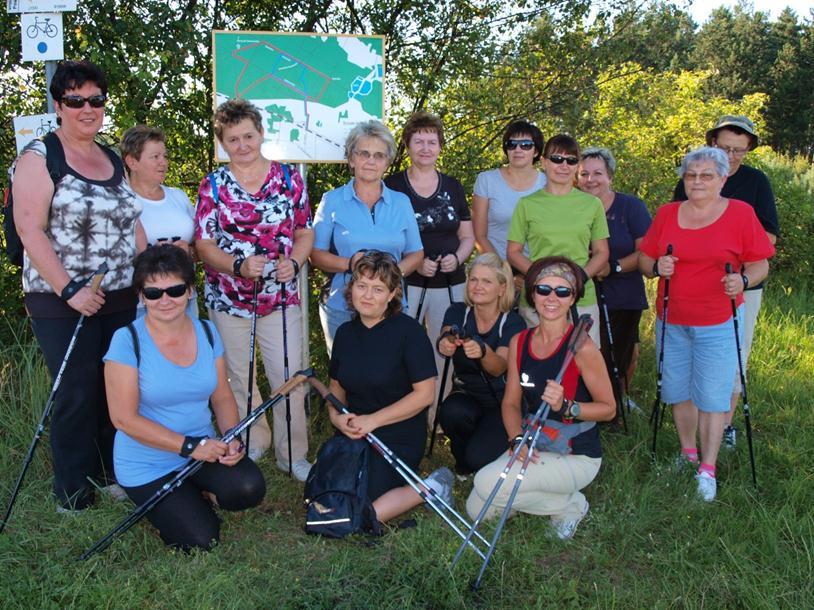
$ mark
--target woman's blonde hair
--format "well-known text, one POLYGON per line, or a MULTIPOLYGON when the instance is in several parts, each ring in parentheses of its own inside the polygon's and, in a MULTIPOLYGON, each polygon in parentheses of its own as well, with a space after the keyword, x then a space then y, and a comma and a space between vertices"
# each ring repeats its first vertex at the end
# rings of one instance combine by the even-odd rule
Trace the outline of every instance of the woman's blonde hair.
POLYGON ((473 305, 469 297, 468 290, 469 278, 472 271, 476 266, 483 266, 492 269, 495 273, 499 284, 505 287, 504 295, 499 299, 498 304, 499 310, 504 313, 509 311, 514 304, 515 296, 515 291, 512 273, 510 265, 495 253, 489 252, 477 256, 467 267, 466 275, 467 277, 464 293, 464 302, 469 306, 473 305))

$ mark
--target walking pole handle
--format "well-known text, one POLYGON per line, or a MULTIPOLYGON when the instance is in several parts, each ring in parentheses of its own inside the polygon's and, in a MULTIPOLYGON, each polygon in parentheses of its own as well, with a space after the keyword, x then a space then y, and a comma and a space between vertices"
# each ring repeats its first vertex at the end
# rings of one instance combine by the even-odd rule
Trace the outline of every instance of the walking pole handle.
POLYGON ((727 262, 725 266, 725 270, 727 274, 730 274, 734 272, 733 269, 732 264, 728 262, 727 262))
POLYGON ((667 246, 666 255, 672 255, 673 250, 673 246, 672 244, 668 244, 667 246))
POLYGON ((92 292, 94 293, 98 290, 105 275, 109 269, 107 263, 103 262, 94 274, 90 280, 90 287, 92 292))

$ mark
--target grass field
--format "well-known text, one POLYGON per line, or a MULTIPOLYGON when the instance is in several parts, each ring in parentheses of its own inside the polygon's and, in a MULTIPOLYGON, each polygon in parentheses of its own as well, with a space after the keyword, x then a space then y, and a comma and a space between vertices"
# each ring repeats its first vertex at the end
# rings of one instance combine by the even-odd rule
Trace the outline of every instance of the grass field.
MULTIPOLYGON (((814 606, 814 421, 810 398, 814 393, 814 294, 806 289, 783 290, 777 280, 765 299, 752 358, 748 385, 755 435, 759 489, 752 488, 744 433, 736 452, 723 454, 719 464, 719 496, 710 506, 697 499, 691 472, 675 472, 670 468, 678 445, 671 423, 661 431, 657 460, 650 456, 647 417, 631 416, 630 434, 604 433, 605 459, 599 477, 586 491, 592 509, 571 542, 552 541, 545 536, 546 522, 523 514, 510 520, 479 592, 473 595, 467 586, 480 564, 471 553, 450 573, 449 564, 459 540, 434 514, 421 508, 413 512, 418 527, 389 532, 375 541, 360 537, 342 541, 321 539, 303 534, 302 487, 277 470, 270 459, 261 460, 269 490, 261 508, 240 514, 224 514, 221 545, 213 552, 186 555, 166 550, 146 520, 122 536, 103 554, 83 563, 76 558, 132 509, 104 498, 96 508, 74 517, 56 515, 50 495, 50 466, 46 440, 38 451, 7 531, 0 536, 0 606, 7 608, 401 608, 810 608, 814 606)), ((26 333, 19 331, 19 340, 0 347, 0 507, 4 508, 50 388, 44 365, 26 333)), ((655 372, 651 317, 645 316, 641 365, 632 395, 648 411, 653 400, 655 372)), ((327 419, 315 411, 312 415, 312 440, 323 439, 329 433, 327 419)), ((443 447, 421 470, 452 463, 448 450, 443 447)), ((462 508, 471 483, 456 488, 457 505, 462 508)))

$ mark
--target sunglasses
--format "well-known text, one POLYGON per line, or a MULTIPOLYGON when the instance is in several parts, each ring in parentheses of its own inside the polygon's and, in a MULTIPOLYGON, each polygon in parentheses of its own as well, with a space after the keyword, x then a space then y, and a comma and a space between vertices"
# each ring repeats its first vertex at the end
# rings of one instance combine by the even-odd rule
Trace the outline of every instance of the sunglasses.
POLYGON ((570 166, 574 166, 578 164, 579 160, 577 157, 568 156, 568 157, 556 154, 552 154, 547 157, 548 160, 555 164, 561 164, 565 162, 570 166))
POLYGON ((523 150, 529 151, 534 148, 534 142, 529 139, 509 139, 506 143, 506 150, 515 150, 518 146, 523 150))
POLYGON ((66 106, 73 109, 79 109, 83 108, 86 102, 93 108, 101 108, 105 106, 106 100, 106 96, 102 94, 98 94, 87 97, 83 97, 78 95, 66 95, 61 98, 61 103, 66 106))
POLYGON ((535 285, 535 293, 542 296, 549 296, 553 292, 559 298, 569 298, 574 292, 572 288, 564 286, 553 287, 546 284, 535 285))
POLYGON ((142 289, 142 294, 145 299, 150 300, 159 300, 165 292, 170 298, 177 298, 183 296, 187 293, 187 286, 184 284, 178 284, 166 288, 146 287, 142 289))

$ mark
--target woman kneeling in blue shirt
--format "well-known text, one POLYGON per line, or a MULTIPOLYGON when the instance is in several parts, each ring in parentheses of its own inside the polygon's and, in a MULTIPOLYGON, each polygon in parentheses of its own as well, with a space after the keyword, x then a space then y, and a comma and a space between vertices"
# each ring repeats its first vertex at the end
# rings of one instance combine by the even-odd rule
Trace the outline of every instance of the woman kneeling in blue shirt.
POLYGON ((195 280, 192 260, 180 249, 167 244, 149 248, 136 258, 133 285, 146 309, 146 315, 115 332, 105 359, 105 382, 108 395, 116 398, 109 405, 111 419, 117 430, 114 445, 114 467, 117 480, 133 502, 139 505, 148 499, 191 459, 204 461, 205 465, 146 515, 166 544, 188 550, 195 548, 209 549, 219 538, 219 520, 212 505, 228 510, 240 510, 259 505, 265 494, 265 481, 258 467, 250 460, 244 460, 245 452, 241 441, 235 440, 228 444, 219 441, 211 420, 210 403, 220 430, 225 431, 239 423, 237 405, 228 384, 221 339, 210 322, 191 319, 185 312, 195 280))

